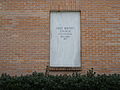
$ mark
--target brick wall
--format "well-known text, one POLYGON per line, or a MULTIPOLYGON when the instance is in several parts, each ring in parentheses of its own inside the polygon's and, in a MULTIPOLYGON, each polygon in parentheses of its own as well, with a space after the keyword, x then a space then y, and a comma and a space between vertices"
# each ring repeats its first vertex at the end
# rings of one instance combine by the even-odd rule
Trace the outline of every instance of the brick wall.
MULTIPOLYGON (((87 69, 94 68, 95 72, 102 73, 120 73, 120 0, 0 0, 0 73, 8 73, 12 75, 28 74, 34 71, 41 72, 45 72, 47 64, 48 65, 49 65, 50 53, 49 54, 50 48, 50 27, 49 29, 50 23, 50 11, 81 11, 81 43, 82 47, 81 51, 82 57, 81 55, 82 61, 82 73, 85 73, 87 69)), ((60 72, 50 72, 53 73, 68 73, 71 71, 62 72, 58 71, 60 72)))

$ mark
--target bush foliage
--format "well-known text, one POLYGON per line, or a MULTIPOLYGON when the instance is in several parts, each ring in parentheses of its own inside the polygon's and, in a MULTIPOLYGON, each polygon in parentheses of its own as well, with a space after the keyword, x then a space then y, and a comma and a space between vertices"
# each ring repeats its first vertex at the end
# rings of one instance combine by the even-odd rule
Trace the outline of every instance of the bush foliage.
POLYGON ((31 75, 19 76, 11 76, 7 74, 2 74, 0 77, 0 90, 120 90, 120 74, 112 74, 108 75, 104 74, 101 75, 97 74, 96 76, 95 72, 92 71, 94 70, 89 70, 86 75, 82 75, 78 73, 74 73, 71 75, 55 75, 57 76, 50 75, 46 75, 42 73, 33 72, 31 75))

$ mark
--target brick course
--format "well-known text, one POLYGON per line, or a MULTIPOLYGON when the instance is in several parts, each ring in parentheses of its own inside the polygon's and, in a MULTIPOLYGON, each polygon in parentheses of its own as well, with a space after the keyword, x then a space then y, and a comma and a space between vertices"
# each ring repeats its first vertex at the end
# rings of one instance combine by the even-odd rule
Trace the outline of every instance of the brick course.
MULTIPOLYGON (((49 54, 50 48, 50 27, 50 11, 80 11, 81 13, 81 47, 82 71, 79 72, 85 73, 88 69, 93 68, 98 73, 120 73, 120 0, 0 0, 0 74, 5 72, 10 74, 13 75, 28 74, 34 71, 41 72, 45 72, 47 64, 48 65, 49 65, 50 53, 49 54)), ((56 73, 72 73, 69 71, 61 71, 57 72, 51 72, 51 74, 56 73)))

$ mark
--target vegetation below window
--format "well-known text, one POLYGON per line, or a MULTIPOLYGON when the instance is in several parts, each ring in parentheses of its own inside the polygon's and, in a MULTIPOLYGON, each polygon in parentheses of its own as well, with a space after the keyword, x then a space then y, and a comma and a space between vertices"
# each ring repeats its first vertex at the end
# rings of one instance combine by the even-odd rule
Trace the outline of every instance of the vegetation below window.
POLYGON ((31 75, 19 76, 11 76, 7 74, 2 74, 0 77, 0 90, 120 90, 120 74, 115 74, 105 75, 107 74, 100 75, 95 73, 92 68, 92 70, 89 70, 86 75, 82 75, 79 73, 74 73, 71 75, 55 75, 57 76, 50 75, 46 75, 42 73, 33 72, 31 75))

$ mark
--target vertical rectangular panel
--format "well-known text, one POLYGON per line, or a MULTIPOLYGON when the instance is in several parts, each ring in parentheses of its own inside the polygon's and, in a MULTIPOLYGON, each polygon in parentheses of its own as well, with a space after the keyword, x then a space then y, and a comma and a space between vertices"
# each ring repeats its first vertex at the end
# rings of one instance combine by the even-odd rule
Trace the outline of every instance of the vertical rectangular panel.
POLYGON ((50 33, 51 31, 50 40, 50 66, 53 67, 79 67, 81 66, 80 57, 80 12, 51 12, 50 23, 50 33))

